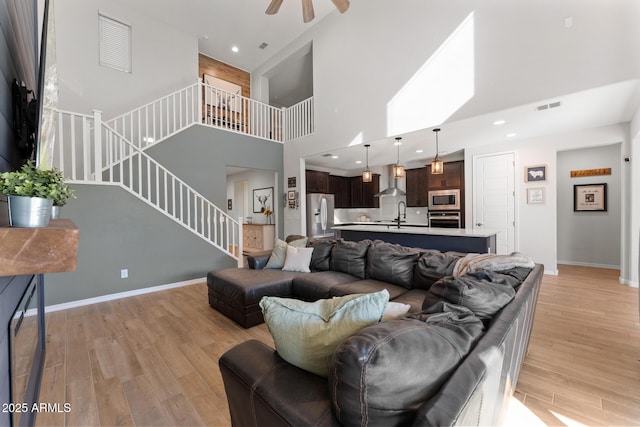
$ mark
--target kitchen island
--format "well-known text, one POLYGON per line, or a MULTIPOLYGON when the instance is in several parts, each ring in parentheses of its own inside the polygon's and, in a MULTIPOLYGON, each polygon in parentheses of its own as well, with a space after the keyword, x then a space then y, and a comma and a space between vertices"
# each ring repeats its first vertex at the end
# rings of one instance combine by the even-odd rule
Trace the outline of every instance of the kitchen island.
POLYGON ((474 229, 440 228, 401 224, 399 228, 396 224, 388 223, 361 224, 336 225, 332 229, 338 232, 340 237, 346 240, 357 241, 368 239, 400 244, 404 246, 428 249, 436 249, 443 252, 450 251, 484 253, 496 253, 496 230, 474 229))

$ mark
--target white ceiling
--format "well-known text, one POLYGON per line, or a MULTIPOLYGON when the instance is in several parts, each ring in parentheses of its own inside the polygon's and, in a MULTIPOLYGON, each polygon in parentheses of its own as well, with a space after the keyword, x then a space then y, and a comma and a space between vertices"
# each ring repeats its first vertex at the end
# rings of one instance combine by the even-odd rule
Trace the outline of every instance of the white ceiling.
POLYGON ((127 5, 139 10, 148 16, 198 38, 198 47, 200 52, 224 62, 250 72, 330 13, 338 13, 330 0, 314 0, 315 19, 306 25, 303 21, 301 0, 284 0, 278 14, 269 16, 264 13, 271 0, 126 0, 127 5), (269 46, 263 50, 258 47, 264 41, 269 46), (237 46, 239 50, 236 54, 231 51, 232 46, 237 46))
MULTIPOLYGON (((248 71, 254 70, 300 35, 331 13, 338 14, 330 0, 314 0, 315 20, 307 24, 303 24, 301 0, 284 0, 279 13, 272 17, 264 13, 271 0, 127 0, 127 4, 142 11, 149 16, 197 37, 200 52, 248 71), (270 44, 264 51, 257 47, 263 42, 270 44), (234 54, 230 49, 235 45, 240 51, 234 54)), ((460 151, 472 141, 476 144, 487 144, 510 140, 520 140, 630 121, 640 102, 640 79, 620 82, 575 93, 559 93, 551 99, 540 99, 528 104, 490 113, 472 103, 462 107, 463 114, 455 115, 440 126, 440 151, 451 153, 460 151), (561 107, 540 112, 535 109, 538 104, 561 101, 561 107), (505 124, 498 126, 492 125, 495 120, 506 120, 505 124), (506 138, 507 133, 516 133, 514 137, 506 138)), ((403 135, 401 157, 415 160, 410 166, 415 167, 430 160, 436 154, 432 128, 403 135), (416 149, 424 149, 423 153, 417 154, 416 149)), ((357 174, 362 168, 362 164, 355 164, 356 160, 364 160, 364 148, 360 145, 333 151, 339 159, 316 155, 307 159, 307 164, 341 170, 349 174, 357 174)), ((395 161, 396 155, 393 138, 379 141, 365 141, 372 144, 369 155, 370 165, 388 164, 395 161)), ((562 87, 561 80, 546 79, 549 92, 562 87)), ((308 65, 298 58, 294 68, 302 70, 308 75, 308 65)), ((283 82, 294 85, 301 77, 287 74, 283 82)), ((274 76, 266 76, 273 79, 275 97, 279 90, 274 76)), ((509 102, 497 100, 495 105, 509 105, 509 102)), ((282 89, 284 94, 292 88, 282 89)))
MULTIPOLYGON (((533 103, 457 121, 447 122, 440 126, 439 141, 440 154, 451 154, 456 155, 473 141, 474 145, 490 144, 505 141, 515 141, 579 130, 628 122, 640 104, 640 79, 627 81, 576 93, 563 95, 533 103), (539 105, 557 101, 561 102, 561 107, 540 111, 535 108, 539 105), (493 125, 497 120, 504 120, 505 124, 493 125), (507 137, 511 132, 517 135, 507 137)), ((435 155, 435 136, 431 128, 402 135, 400 161, 407 167, 418 167, 430 161, 435 155), (409 158, 413 160, 409 163, 405 160, 409 158), (421 148, 423 153, 416 153, 421 148)), ((357 174, 362 170, 365 160, 365 149, 361 145, 330 151, 339 158, 333 159, 323 153, 306 158, 307 164, 335 170, 348 174, 357 174), (363 163, 356 164, 357 159, 363 163)), ((383 165, 396 162, 397 153, 393 137, 383 140, 370 142, 369 165, 383 165)))

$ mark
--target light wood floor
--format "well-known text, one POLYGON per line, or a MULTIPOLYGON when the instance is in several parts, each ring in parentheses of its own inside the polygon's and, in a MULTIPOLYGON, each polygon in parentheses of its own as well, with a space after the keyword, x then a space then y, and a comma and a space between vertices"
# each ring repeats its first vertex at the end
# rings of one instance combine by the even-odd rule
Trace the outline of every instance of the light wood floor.
MULTIPOLYGON (((237 343, 253 338, 272 344, 271 338, 264 325, 245 330, 208 306, 206 285, 202 283, 181 288, 47 314, 47 357, 39 401, 47 403, 71 403, 70 413, 39 413, 36 425, 115 425, 200 425, 225 426, 230 424, 225 394, 217 365, 219 356, 237 343)), ((559 276, 545 276, 539 299, 531 342, 507 421, 514 425, 535 422, 542 425, 640 425, 640 324, 638 320, 638 290, 618 284, 618 271, 561 266, 559 276)))

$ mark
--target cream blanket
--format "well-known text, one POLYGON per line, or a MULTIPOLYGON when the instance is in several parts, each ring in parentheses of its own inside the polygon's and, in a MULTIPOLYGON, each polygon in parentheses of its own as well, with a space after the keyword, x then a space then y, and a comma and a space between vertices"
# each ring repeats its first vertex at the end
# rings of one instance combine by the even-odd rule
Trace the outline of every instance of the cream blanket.
POLYGON ((493 271, 502 271, 517 267, 533 268, 535 264, 533 260, 528 256, 517 252, 514 252, 509 255, 483 254, 468 254, 457 261, 454 267, 453 276, 461 276, 466 274, 470 271, 481 269, 493 271))

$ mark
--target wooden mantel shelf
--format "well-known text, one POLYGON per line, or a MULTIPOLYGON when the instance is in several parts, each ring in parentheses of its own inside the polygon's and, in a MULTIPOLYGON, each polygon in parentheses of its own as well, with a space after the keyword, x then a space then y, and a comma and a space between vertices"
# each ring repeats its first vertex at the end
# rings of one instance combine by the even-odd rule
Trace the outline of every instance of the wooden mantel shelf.
POLYGON ((51 220, 49 226, 45 228, 22 228, 0 227, 0 276, 10 276, 74 271, 76 267, 79 235, 79 231, 73 222, 67 219, 51 220))

